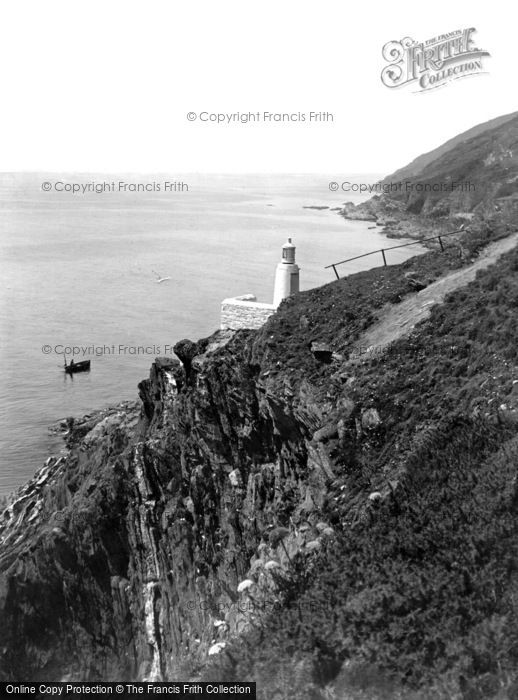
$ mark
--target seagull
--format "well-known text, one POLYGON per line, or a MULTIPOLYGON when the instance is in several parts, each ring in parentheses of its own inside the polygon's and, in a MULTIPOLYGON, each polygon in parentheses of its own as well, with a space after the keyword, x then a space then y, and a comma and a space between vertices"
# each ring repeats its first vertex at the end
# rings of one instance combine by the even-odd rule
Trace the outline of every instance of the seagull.
POLYGON ((156 280, 158 284, 171 279, 171 277, 169 276, 162 277, 160 274, 153 270, 152 270, 156 276, 157 278, 157 280, 156 280))

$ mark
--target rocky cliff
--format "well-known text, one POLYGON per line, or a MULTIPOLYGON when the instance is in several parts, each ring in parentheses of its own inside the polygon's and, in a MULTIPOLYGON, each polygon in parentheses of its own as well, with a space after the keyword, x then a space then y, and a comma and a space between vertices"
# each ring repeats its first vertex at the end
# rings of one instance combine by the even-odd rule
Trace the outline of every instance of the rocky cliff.
POLYGON ((477 125, 455 136, 431 151, 420 155, 407 165, 399 169, 389 176, 392 181, 402 181, 412 178, 419 177, 425 170, 427 166, 458 146, 464 144, 487 131, 497 128, 514 119, 518 116, 517 111, 509 114, 498 117, 477 125))
POLYGON ((395 236, 433 234, 452 226, 469 223, 474 219, 495 219, 508 222, 515 222, 518 208, 518 116, 514 113, 477 126, 447 142, 433 151, 418 158, 410 164, 388 176, 377 184, 376 195, 358 206, 348 202, 340 212, 345 218, 369 220, 385 227, 387 234, 395 236))
MULTIPOLYGON (((286 698, 311 690, 315 699, 331 683, 348 689, 376 683, 387 674, 398 687, 429 685, 438 677, 458 690, 459 675, 498 683, 497 668, 513 669, 512 622, 516 540, 514 468, 518 407, 514 309, 516 305, 516 254, 444 305, 405 342, 382 354, 357 352, 364 331, 383 316, 387 304, 396 304, 449 270, 469 264, 495 232, 486 231, 486 238, 465 237, 463 256, 455 246, 396 266, 361 273, 289 299, 260 331, 219 332, 200 343, 184 341, 175 347, 179 359, 158 358, 139 388, 140 400, 67 422, 66 454, 49 460, 2 514, 0 569, 1 678, 6 680, 169 679, 202 677, 257 680, 265 698, 278 687, 286 698), (483 624, 488 643, 474 642, 483 624)), ((385 684, 379 697, 392 697, 385 684)))
POLYGON ((512 220, 480 218, 442 252, 432 251, 399 265, 359 273, 287 299, 259 331, 220 331, 200 342, 181 341, 174 347, 178 359, 157 358, 139 389, 139 400, 64 422, 66 451, 50 459, 10 503, 0 519, 0 679, 5 680, 127 680, 192 679, 257 680, 260 697, 382 699, 518 697, 518 517, 518 353, 516 339, 518 251, 507 245, 505 254, 435 306, 420 324, 393 330, 385 347, 364 347, 362 338, 396 306, 443 276, 472 264, 490 242, 507 236, 512 220))
MULTIPOLYGON (((304 548, 307 536, 282 545, 269 538, 275 528, 289 525, 297 506, 318 507, 331 473, 325 453, 308 443, 323 421, 323 408, 314 401, 309 384, 292 390, 287 376, 282 396, 272 391, 259 363, 253 360, 246 333, 224 335, 218 332, 200 355, 182 356, 185 361, 156 359, 149 378, 140 384, 141 407, 129 404, 69 424, 67 456, 49 460, 3 514, 1 570, 2 679, 173 678, 187 660, 191 668, 206 657, 209 648, 246 627, 255 613, 246 607, 247 593, 238 594, 238 584, 249 577, 249 567, 272 560, 281 564, 292 547, 304 548)), ((262 583, 266 598, 273 584, 265 573, 262 583)))

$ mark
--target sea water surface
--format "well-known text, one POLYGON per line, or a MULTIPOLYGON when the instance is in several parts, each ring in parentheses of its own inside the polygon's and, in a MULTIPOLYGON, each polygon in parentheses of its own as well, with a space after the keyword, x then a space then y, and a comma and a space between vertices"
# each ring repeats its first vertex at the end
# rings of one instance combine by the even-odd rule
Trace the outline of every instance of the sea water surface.
MULTIPOLYGON (((0 250, 2 281, 0 313, 2 381, 0 387, 0 494, 7 494, 29 479, 49 455, 62 449, 61 438, 49 433, 49 427, 65 416, 78 415, 137 396, 137 383, 147 376, 154 356, 167 354, 178 339, 206 337, 218 328, 221 299, 252 292, 262 301, 271 302, 275 267, 287 236, 295 243, 303 290, 331 282, 335 276, 324 265, 394 244, 368 223, 346 221, 331 209, 319 210, 303 207, 320 206, 337 207, 344 202, 364 199, 353 193, 331 192, 326 175, 145 175, 0 174, 0 250), (117 188, 119 182, 162 184, 160 192, 113 192, 76 194, 54 191, 55 183, 114 182, 117 188), (75 360, 91 359, 91 372, 70 377, 63 372, 62 346, 85 347, 86 355, 76 355, 75 360), (164 182, 185 182, 189 191, 163 192, 164 182), (51 182, 51 192, 42 191, 42 182, 51 182), (159 283, 158 276, 171 278, 159 283)), ((380 264, 379 256, 368 256, 341 268, 341 273, 348 274, 380 264)), ((388 263, 396 263, 422 251, 417 245, 387 253, 388 263)), ((378 176, 356 176, 357 182, 375 182, 378 176)))

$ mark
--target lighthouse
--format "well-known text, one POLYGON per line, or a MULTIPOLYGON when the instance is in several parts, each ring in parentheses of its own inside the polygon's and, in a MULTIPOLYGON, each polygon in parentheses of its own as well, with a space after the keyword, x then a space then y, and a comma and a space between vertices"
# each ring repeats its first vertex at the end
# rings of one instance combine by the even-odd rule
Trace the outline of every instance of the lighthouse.
POLYGON ((295 248, 290 237, 282 248, 282 256, 281 261, 276 267, 274 288, 273 303, 259 302, 254 294, 247 294, 236 297, 224 299, 221 303, 221 330, 257 329, 262 327, 284 299, 299 291, 299 268, 295 261, 295 248))
POLYGON ((295 261, 295 252, 296 248, 292 243, 291 238, 282 246, 282 258, 276 267, 273 300, 273 306, 276 308, 287 297, 299 291, 299 268, 295 261))

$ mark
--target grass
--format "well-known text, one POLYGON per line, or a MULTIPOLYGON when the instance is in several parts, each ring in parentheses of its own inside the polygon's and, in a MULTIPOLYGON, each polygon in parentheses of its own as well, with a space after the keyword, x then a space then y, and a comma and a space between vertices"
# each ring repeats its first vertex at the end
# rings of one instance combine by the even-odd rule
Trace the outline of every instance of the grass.
MULTIPOLYGON (((370 321, 370 314, 393 296, 407 294, 405 271, 434 277, 440 266, 436 252, 397 267, 363 273, 295 298, 270 321, 254 342, 253 357, 273 383, 291 370, 294 383, 307 379, 322 390, 339 415, 340 400, 352 400, 355 407, 341 435, 326 442, 338 476, 330 489, 321 517, 334 523, 339 535, 312 559, 311 576, 294 568, 285 586, 284 608, 244 642, 232 647, 206 673, 212 678, 257 680, 260 697, 367 698, 495 698, 516 697, 518 661, 518 387, 517 319, 518 315, 518 251, 514 250, 495 265, 479 273, 473 283, 451 294, 409 338, 395 343, 385 355, 366 359, 345 382, 333 382, 336 366, 316 363, 306 345, 310 339, 331 343, 336 351, 344 351, 370 321), (372 431, 357 429, 362 410, 375 406, 383 423, 372 431), (369 491, 380 489, 386 497, 375 506, 367 500, 369 491)), ((460 264, 450 252, 440 258, 447 269, 460 264)))
POLYGON ((333 375, 334 369, 314 360, 308 348, 312 341, 329 344, 335 352, 347 355, 353 350, 356 340, 376 319, 376 315, 385 304, 398 302, 416 291, 414 281, 427 286, 446 273, 471 263, 485 245, 506 235, 508 227, 481 221, 469 234, 460 234, 447 248, 445 252, 433 251, 410 259, 400 265, 378 268, 359 273, 303 293, 285 300, 278 311, 254 337, 253 350, 253 361, 272 374, 292 374, 295 384, 300 376, 320 384, 333 375))

